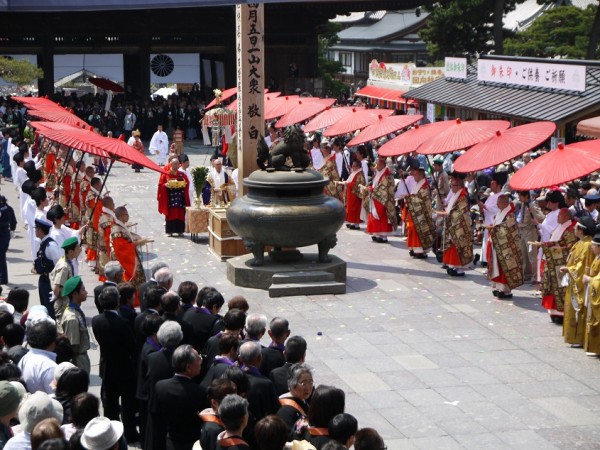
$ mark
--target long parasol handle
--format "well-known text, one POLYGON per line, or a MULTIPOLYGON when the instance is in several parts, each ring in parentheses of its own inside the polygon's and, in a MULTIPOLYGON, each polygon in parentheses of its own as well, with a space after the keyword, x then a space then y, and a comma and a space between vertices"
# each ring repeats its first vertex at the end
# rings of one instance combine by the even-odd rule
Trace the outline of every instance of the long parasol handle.
POLYGON ((436 177, 435 170, 434 170, 429 158, 429 155, 425 155, 429 166, 432 170, 432 177, 434 186, 439 204, 440 205, 444 204, 443 203, 439 190, 438 177, 436 177))
POLYGON ((72 158, 74 151, 73 149, 70 149, 65 160, 65 165, 61 176, 57 183, 57 189, 61 187, 64 178, 68 169, 70 161, 72 158))
POLYGON ((92 220, 96 208, 98 204, 98 200, 101 195, 106 183, 107 179, 108 176, 111 170, 114 163, 114 159, 111 159, 111 162, 107 170, 107 171, 97 195, 96 196, 94 204, 91 211, 89 220, 92 220))
MULTIPOLYGON (((75 179, 79 173, 84 157, 84 154, 83 151, 80 159, 77 163, 75 172, 74 177, 75 175, 75 179)), ((67 209, 70 206, 72 201, 75 189, 71 189, 70 195, 66 207, 67 205, 67 209)))

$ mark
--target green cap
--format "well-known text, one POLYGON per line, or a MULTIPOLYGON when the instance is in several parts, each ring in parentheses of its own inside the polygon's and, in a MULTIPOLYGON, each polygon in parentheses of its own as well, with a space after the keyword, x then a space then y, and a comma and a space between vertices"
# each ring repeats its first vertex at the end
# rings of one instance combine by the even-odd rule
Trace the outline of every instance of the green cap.
POLYGON ((81 277, 80 276, 76 276, 69 278, 65 283, 61 292, 61 296, 66 297, 70 295, 77 287, 81 281, 81 277))
POLYGON ((5 416, 17 410, 21 399, 21 397, 17 389, 8 381, 0 381, 0 416, 5 416))
POLYGON ((434 164, 443 164, 444 160, 444 158, 440 156, 438 156, 434 158, 433 161, 434 164))
POLYGON ((67 238, 63 243, 61 246, 61 248, 65 249, 65 248, 73 246, 78 243, 78 238, 74 236, 73 237, 67 238))

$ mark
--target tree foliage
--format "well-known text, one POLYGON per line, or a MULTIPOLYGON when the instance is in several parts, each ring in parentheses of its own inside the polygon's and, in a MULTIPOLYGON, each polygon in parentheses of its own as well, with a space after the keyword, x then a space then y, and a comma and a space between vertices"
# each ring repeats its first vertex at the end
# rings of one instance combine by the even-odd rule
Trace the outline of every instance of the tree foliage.
POLYGON ((525 30, 516 33, 514 37, 505 40, 505 50, 507 54, 520 56, 543 57, 556 57, 576 59, 585 58, 592 29, 593 22, 599 6, 591 5, 585 10, 572 6, 560 6, 546 12, 539 17, 525 30))
POLYGON ((341 29, 341 25, 333 22, 328 22, 319 27, 318 32, 318 50, 317 75, 323 78, 325 86, 325 90, 337 96, 341 91, 347 88, 345 84, 335 79, 336 75, 344 71, 343 65, 340 61, 328 60, 327 55, 329 48, 339 42, 338 33, 341 29))
POLYGON ((43 78, 44 74, 42 69, 28 62, 29 61, 15 59, 4 57, 0 57, 0 76, 7 81, 21 86, 32 83, 34 80, 43 78))
POLYGON ((487 53, 492 49, 494 37, 494 7, 499 7, 506 13, 513 10, 517 4, 525 0, 440 0, 428 8, 431 13, 426 26, 420 33, 421 38, 425 41, 429 53, 436 59, 442 59, 446 56, 456 56, 464 54, 487 53))

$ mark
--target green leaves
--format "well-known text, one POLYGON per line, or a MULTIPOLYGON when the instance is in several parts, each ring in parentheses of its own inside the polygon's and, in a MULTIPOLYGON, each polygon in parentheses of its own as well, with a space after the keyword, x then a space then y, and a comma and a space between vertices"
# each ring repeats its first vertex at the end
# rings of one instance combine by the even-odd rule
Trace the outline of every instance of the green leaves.
POLYGON ((32 83, 35 80, 44 76, 42 69, 26 61, 4 57, 0 57, 0 77, 4 78, 6 81, 20 85, 24 85, 32 83))

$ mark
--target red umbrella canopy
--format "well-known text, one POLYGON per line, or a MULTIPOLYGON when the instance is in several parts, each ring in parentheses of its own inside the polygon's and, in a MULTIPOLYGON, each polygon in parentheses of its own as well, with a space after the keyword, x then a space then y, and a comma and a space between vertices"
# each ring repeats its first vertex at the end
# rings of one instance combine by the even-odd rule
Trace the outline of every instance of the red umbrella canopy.
POLYGON ((329 137, 337 136, 362 129, 377 122, 380 117, 384 117, 391 116, 394 112, 394 110, 377 109, 371 109, 359 110, 355 109, 349 114, 333 125, 327 128, 323 135, 329 137))
POLYGON ((556 129, 556 125, 552 122, 536 122, 515 127, 502 132, 498 130, 491 138, 474 146, 455 161, 454 166, 454 170, 461 172, 470 172, 485 169, 508 161, 536 147, 545 141, 553 134, 556 129))
POLYGON ((23 104, 29 108, 30 107, 40 108, 42 106, 50 106, 59 107, 61 106, 45 97, 24 97, 14 96, 10 98, 23 104))
POLYGON ((264 120, 271 120, 282 116, 286 114, 290 111, 296 106, 297 106, 297 102, 300 97, 297 95, 289 95, 291 96, 278 97, 274 98, 269 101, 265 100, 264 111, 264 120))
POLYGON ((416 151, 421 154, 430 155, 450 152, 463 149, 468 148, 493 136, 498 131, 504 131, 510 127, 510 121, 490 120, 463 121, 456 119, 450 127, 438 135, 424 142, 416 151))
POLYGON ((89 77, 88 81, 98 87, 107 91, 111 91, 116 93, 120 93, 124 92, 123 87, 116 83, 110 80, 105 78, 95 77, 89 77))
POLYGON ((321 113, 304 126, 304 131, 306 133, 315 131, 326 128, 334 124, 353 112, 353 110, 364 110, 364 107, 360 106, 361 107, 338 107, 327 109, 321 113))
POLYGON ((130 164, 136 163, 154 171, 162 173, 164 170, 146 156, 136 150, 125 142, 115 138, 110 138, 104 137, 95 133, 91 133, 88 137, 89 141, 94 145, 110 154, 112 158, 130 164))
POLYGON ((72 127, 65 124, 41 122, 34 122, 31 124, 39 129, 41 135, 51 140, 75 149, 98 156, 105 157, 109 157, 130 164, 137 163, 145 167, 158 172, 163 172, 163 169, 147 157, 137 151, 120 139, 104 137, 92 131, 72 127))
POLYGON ((331 98, 318 99, 308 98, 300 98, 294 108, 278 120, 278 122, 274 125, 278 128, 282 128, 302 122, 312 117, 330 107, 334 104, 336 100, 331 98))
POLYGON ((454 121, 444 121, 427 124, 422 126, 417 125, 413 128, 403 133, 381 146, 377 155, 386 156, 398 156, 416 151, 416 150, 422 143, 439 134, 454 124, 454 121))
POLYGON ((378 121, 362 130, 359 135, 352 139, 347 145, 350 146, 355 146, 381 137, 409 126, 422 119, 423 115, 395 115, 397 116, 378 117, 378 121))
POLYGON ((600 140, 591 140, 565 146, 559 143, 558 148, 543 155, 531 162, 514 174, 510 181, 511 188, 517 190, 529 190, 562 184, 585 176, 600 169, 600 140))
POLYGON ((75 115, 57 105, 57 108, 33 109, 28 109, 28 114, 48 121, 61 123, 80 128, 82 127, 89 126, 87 123, 75 115))
POLYGON ((96 134, 91 131, 73 127, 65 124, 49 122, 39 122, 33 121, 32 126, 38 130, 40 134, 50 140, 75 149, 101 157, 111 157, 108 153, 89 142, 88 134, 96 134))
MULTIPOLYGON (((221 102, 230 98, 235 95, 237 95, 237 87, 233 87, 233 88, 226 89, 221 93, 220 100, 221 102)), ((205 109, 209 109, 217 105, 217 98, 214 98, 205 108, 205 109)))
POLYGON ((438 135, 424 142, 417 150, 420 154, 431 155, 450 152, 463 149, 468 148, 493 136, 498 131, 504 131, 510 127, 510 121, 490 120, 463 121, 456 119, 450 127, 438 135))

